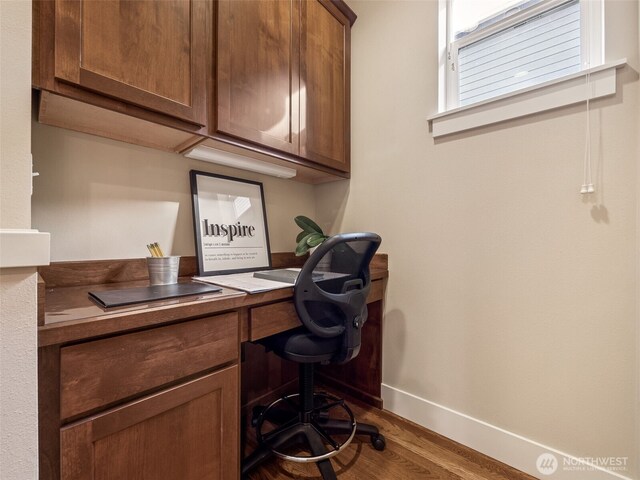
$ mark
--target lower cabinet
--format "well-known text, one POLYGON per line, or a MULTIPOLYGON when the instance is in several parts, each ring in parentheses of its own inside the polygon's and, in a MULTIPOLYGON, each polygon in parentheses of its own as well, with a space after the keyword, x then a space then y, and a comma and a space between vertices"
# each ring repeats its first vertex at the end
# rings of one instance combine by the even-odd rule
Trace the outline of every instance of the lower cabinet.
POLYGON ((238 366, 234 365, 112 409, 64 427, 60 430, 61 478, 67 480, 122 480, 126 479, 147 480, 178 480, 237 479, 239 475, 239 431, 238 366))

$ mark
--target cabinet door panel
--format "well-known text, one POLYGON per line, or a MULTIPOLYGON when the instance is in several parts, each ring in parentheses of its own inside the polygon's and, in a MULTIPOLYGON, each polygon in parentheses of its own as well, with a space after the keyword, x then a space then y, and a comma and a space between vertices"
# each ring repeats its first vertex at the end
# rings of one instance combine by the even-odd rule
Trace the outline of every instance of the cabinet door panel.
POLYGON ((299 106, 299 5, 297 1, 274 0, 270 1, 242 0, 219 0, 218 5, 218 65, 218 108, 217 131, 290 153, 298 154, 299 106))
POLYGON ((55 47, 55 77, 80 86, 201 125, 206 124, 206 90, 207 60, 210 50, 206 32, 211 29, 211 7, 208 1, 195 0, 132 1, 120 0, 56 0, 55 47))
POLYGON ((302 2, 301 50, 301 103, 300 156, 343 171, 349 171, 349 152, 350 68, 350 30, 348 19, 328 0, 311 0, 302 2))
POLYGON ((131 479, 196 480, 237 478, 239 461, 238 422, 238 367, 234 366, 128 404, 61 429, 61 476, 66 480, 114 480, 131 479))

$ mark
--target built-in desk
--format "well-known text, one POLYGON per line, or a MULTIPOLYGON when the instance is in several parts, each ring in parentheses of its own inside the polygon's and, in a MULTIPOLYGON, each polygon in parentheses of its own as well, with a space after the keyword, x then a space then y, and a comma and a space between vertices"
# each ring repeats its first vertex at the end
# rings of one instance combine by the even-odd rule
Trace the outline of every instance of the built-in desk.
MULTIPOLYGON (((143 463, 147 477, 168 479, 217 478, 220 471, 224 480, 238 478, 240 460, 239 439, 241 413, 256 403, 267 401, 296 387, 296 367, 250 342, 300 325, 292 301, 292 287, 253 295, 225 288, 221 292, 103 310, 88 298, 88 291, 148 285, 145 260, 135 260, 56 263, 39 270, 43 280, 39 289, 39 393, 40 479, 138 478, 143 463), (171 447, 172 459, 154 457, 154 452, 164 450, 150 447, 165 442, 171 447)), ((386 255, 378 255, 371 266, 372 286, 369 298, 369 318, 363 331, 360 355, 344 366, 320 368, 320 381, 380 407, 382 306, 387 275, 386 255)), ((274 254, 273 264, 276 268, 300 266, 302 260, 287 254, 274 254)), ((181 281, 188 281, 196 270, 194 257, 184 257, 181 262, 181 281)))

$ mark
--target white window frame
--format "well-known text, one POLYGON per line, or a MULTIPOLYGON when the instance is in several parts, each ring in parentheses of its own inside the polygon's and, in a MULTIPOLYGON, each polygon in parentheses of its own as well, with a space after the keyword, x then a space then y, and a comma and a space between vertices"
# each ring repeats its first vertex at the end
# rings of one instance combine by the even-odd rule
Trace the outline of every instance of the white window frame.
MULTIPOLYGON (((450 0, 438 0, 438 53, 439 57, 437 110, 426 118, 433 138, 444 136, 510 120, 521 117, 615 94, 617 87, 617 70, 627 65, 627 59, 618 57, 620 48, 613 44, 605 49, 605 19, 605 8, 608 8, 604 0, 581 0, 581 32, 591 31, 587 42, 580 42, 584 49, 582 70, 565 76, 460 107, 452 108, 447 105, 447 92, 452 90, 448 83, 451 77, 448 73, 449 63, 449 22, 450 0)), ((524 10, 509 17, 509 21, 522 21, 522 17, 514 17, 528 10, 524 10)), ((497 29, 504 28, 508 19, 503 19, 505 23, 496 22, 493 26, 497 29)), ((552 0, 547 0, 533 6, 545 5, 548 9, 552 0)), ((613 9, 613 19, 618 11, 613 9)), ((561 4, 569 0, 564 0, 557 3, 561 4)))
MULTIPOLYGON (((440 20, 441 64, 439 112, 444 112, 459 108, 458 82, 458 52, 462 48, 529 19, 566 3, 571 0, 545 0, 528 8, 502 19, 491 25, 479 31, 472 32, 456 41, 448 42, 452 36, 451 23, 452 0, 440 0, 440 20)), ((604 64, 604 27, 603 0, 579 0, 581 11, 581 45, 582 71, 604 64)))

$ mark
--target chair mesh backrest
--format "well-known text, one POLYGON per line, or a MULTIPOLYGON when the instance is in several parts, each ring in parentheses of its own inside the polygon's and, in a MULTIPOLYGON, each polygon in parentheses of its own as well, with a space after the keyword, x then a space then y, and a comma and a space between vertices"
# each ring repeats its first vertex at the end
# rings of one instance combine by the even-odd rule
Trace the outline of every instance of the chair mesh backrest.
POLYGON ((337 234, 325 241, 306 262, 297 280, 294 291, 294 298, 297 312, 303 324, 314 334, 321 337, 329 337, 342 336, 341 349, 334 357, 333 362, 344 363, 358 354, 360 343, 360 331, 367 318, 366 298, 370 288, 369 265, 381 241, 378 235, 370 233, 337 234))

